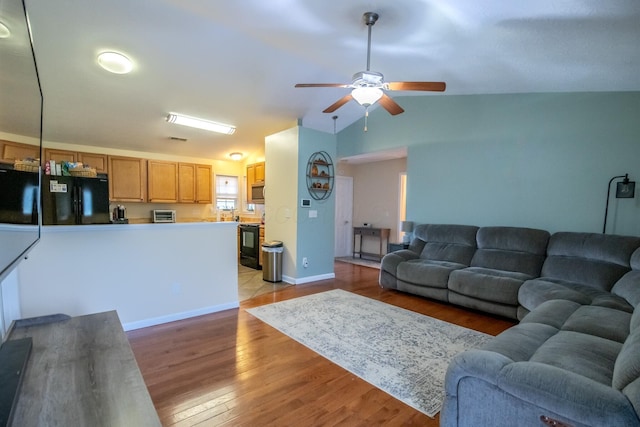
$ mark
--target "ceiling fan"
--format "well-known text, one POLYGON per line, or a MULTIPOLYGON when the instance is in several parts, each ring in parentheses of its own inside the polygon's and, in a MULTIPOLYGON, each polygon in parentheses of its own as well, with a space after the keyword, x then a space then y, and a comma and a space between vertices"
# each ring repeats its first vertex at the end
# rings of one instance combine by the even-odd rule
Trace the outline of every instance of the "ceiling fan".
POLYGON ((352 88, 352 91, 324 110, 323 113, 332 113, 352 99, 366 108, 365 119, 368 115, 368 107, 379 101, 381 106, 391 114, 396 115, 405 111, 390 97, 383 91, 432 91, 441 92, 445 90, 446 86, 445 82, 385 82, 384 77, 381 73, 370 70, 371 36, 372 28, 380 16, 374 12, 366 12, 363 16, 365 23, 368 27, 367 70, 355 73, 350 84, 328 83, 310 83, 296 84, 295 88, 316 87, 327 87, 352 88))

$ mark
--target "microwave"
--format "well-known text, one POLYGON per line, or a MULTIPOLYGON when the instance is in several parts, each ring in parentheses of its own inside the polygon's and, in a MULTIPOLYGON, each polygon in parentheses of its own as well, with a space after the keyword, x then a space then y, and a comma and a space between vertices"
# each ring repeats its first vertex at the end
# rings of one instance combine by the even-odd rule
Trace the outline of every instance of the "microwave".
POLYGON ((251 185, 251 195, 250 202, 258 204, 264 204, 265 198, 265 185, 264 180, 260 182, 256 182, 251 185))

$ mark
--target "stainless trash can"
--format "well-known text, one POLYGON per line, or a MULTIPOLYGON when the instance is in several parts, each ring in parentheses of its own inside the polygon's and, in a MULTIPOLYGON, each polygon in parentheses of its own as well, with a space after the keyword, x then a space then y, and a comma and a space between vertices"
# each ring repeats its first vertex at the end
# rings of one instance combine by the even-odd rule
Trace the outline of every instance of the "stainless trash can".
POLYGON ((262 243, 263 259, 263 281, 278 282, 282 281, 282 267, 283 245, 282 241, 277 241, 272 241, 262 243))

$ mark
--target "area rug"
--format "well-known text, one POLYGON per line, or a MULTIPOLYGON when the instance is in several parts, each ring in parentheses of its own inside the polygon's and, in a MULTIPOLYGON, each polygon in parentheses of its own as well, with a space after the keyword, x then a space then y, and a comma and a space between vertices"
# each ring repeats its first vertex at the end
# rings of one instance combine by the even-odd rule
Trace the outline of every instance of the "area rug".
POLYGON ((440 411, 444 397, 444 380, 446 369, 452 357, 458 353, 485 343, 491 336, 342 290, 332 290, 303 297, 248 309, 249 313, 352 373, 426 415, 433 417, 440 411))

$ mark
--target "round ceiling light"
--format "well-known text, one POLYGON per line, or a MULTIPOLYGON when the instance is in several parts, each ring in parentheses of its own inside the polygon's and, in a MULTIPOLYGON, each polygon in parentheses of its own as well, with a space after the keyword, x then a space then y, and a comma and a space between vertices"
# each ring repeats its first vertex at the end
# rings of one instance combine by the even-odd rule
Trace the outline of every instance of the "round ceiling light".
POLYGON ((229 156, 232 160, 237 161, 241 160, 243 156, 243 154, 239 152, 234 152, 230 154, 229 155, 229 156))
POLYGON ((110 72, 117 74, 126 74, 132 71, 133 67, 132 61, 125 56, 119 53, 115 52, 103 52, 98 55, 98 64, 104 69, 110 72))

